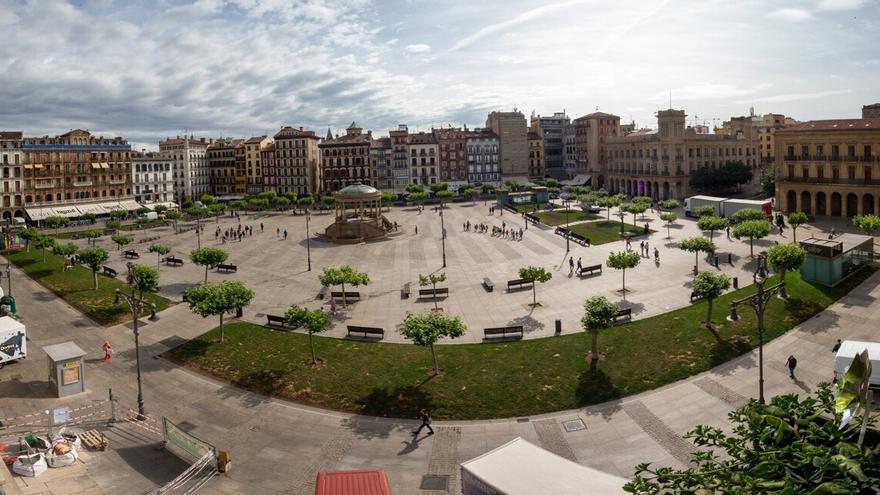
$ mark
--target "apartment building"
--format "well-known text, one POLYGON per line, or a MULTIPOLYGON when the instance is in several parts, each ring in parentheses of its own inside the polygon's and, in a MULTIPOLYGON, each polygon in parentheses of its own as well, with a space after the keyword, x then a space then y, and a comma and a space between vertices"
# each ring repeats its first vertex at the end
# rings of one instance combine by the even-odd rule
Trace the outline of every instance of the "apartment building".
POLYGON ((405 192, 406 187, 411 183, 411 173, 409 164, 408 149, 408 126, 400 124, 397 130, 393 130, 389 132, 389 137, 392 147, 391 151, 392 155, 392 177, 393 181, 392 188, 394 192, 401 193, 405 192))
POLYGON ((241 148, 243 157, 244 140, 240 139, 225 139, 221 138, 212 142, 208 147, 206 153, 209 171, 209 179, 211 194, 220 197, 227 198, 236 195, 236 150, 241 148))
POLYGON ((260 162, 262 178, 262 191, 269 191, 278 192, 276 187, 277 179, 276 143, 271 142, 260 151, 260 162))
POLYGON ((500 139, 491 129, 475 129, 468 133, 466 144, 468 167, 468 182, 477 186, 488 184, 497 186, 501 184, 500 149, 500 139))
POLYGON ((536 133, 543 138, 544 170, 542 174, 559 180, 566 179, 567 175, 565 169, 565 129, 571 124, 570 119, 564 112, 556 112, 550 116, 531 114, 529 131, 536 133))
POLYGON ((621 135, 620 128, 620 117, 615 115, 602 112, 594 112, 574 120, 575 132, 575 150, 576 158, 575 175, 590 175, 590 184, 597 188, 604 187, 604 171, 606 167, 607 148, 606 144, 609 139, 615 138, 621 135))
POLYGON ((427 185, 439 182, 438 168, 439 160, 439 146, 432 133, 421 132, 409 134, 408 147, 411 169, 411 180, 413 184, 419 183, 427 185))
POLYGON ((506 180, 528 179, 528 147, 526 119, 522 113, 515 109, 511 112, 491 112, 488 116, 486 123, 486 128, 491 129, 498 137, 500 144, 499 158, 502 177, 506 180))
POLYGON ((465 128, 450 128, 432 129, 432 133, 438 145, 439 151, 439 179, 443 182, 447 182, 452 190, 456 190, 460 187, 466 185, 468 180, 466 142, 469 129, 465 128))
POLYGON ((880 103, 873 103, 875 104, 865 105, 862 108, 862 118, 880 118, 880 103))
POLYGON ((0 162, 3 168, 2 183, 2 208, 1 208, 3 224, 6 224, 16 217, 24 217, 24 205, 22 189, 24 157, 21 147, 22 143, 23 132, 14 132, 0 131, 0 162))
POLYGON ((576 143, 576 126, 573 124, 567 124, 564 128, 563 133, 563 137, 564 151, 563 149, 565 178, 570 179, 574 177, 576 173, 577 162, 576 143))
POLYGON ((383 190, 391 190, 394 186, 393 164, 391 138, 379 138, 373 140, 370 147, 370 158, 371 166, 377 173, 377 188, 383 190))
POLYGON ((877 214, 880 210, 880 118, 866 119, 820 120, 805 122, 781 129, 776 134, 776 191, 777 206, 785 212, 802 211, 810 215, 840 217, 850 217, 863 214, 877 214))
POLYGON ((173 206, 175 196, 174 191, 173 160, 167 153, 155 152, 136 151, 131 153, 132 165, 132 184, 134 191, 134 200, 143 205, 158 204, 163 204, 167 206, 173 206))
POLYGON ((529 179, 538 179, 543 178, 545 173, 544 140, 539 133, 530 131, 528 134, 529 165, 529 179))
POLYGON ((363 134, 363 129, 354 122, 346 129, 346 135, 333 137, 329 130, 326 138, 318 144, 321 162, 321 172, 324 191, 333 192, 351 184, 360 183, 377 187, 378 172, 370 164, 370 148, 373 140, 371 130, 363 134))
POLYGON ((273 140, 264 135, 251 138, 245 141, 245 182, 246 186, 245 191, 248 194, 260 194, 263 190, 263 173, 261 161, 261 153, 273 140))
POLYGON ((203 195, 211 192, 210 176, 207 158, 207 148, 212 143, 204 138, 186 137, 177 136, 173 139, 167 139, 159 143, 159 151, 168 153, 173 161, 173 176, 176 201, 181 204, 186 199, 196 200, 203 195))
POLYGON ((283 128, 273 136, 275 143, 275 151, 276 175, 272 186, 278 194, 293 192, 300 196, 319 193, 322 188, 320 161, 318 144, 320 140, 313 131, 288 126, 283 128))

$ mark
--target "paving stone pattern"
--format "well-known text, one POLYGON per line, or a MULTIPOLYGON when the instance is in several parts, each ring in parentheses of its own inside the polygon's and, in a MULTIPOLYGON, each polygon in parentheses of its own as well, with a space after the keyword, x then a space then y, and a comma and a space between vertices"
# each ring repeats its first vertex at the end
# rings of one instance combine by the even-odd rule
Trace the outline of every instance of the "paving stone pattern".
POLYGON ((319 454, 307 469, 294 474, 294 478, 293 485, 289 493, 292 495, 310 495, 314 494, 316 477, 318 472, 332 470, 340 462, 352 445, 354 441, 354 437, 349 433, 345 431, 340 431, 323 445, 319 454))
POLYGON ((533 421, 532 424, 538 436, 541 446, 547 450, 572 461, 577 462, 577 459, 568 442, 563 435, 563 431, 556 419, 547 419, 545 420, 533 421))
POLYGON ((635 421, 638 426, 650 436, 677 460, 683 464, 690 466, 691 456, 694 451, 694 447, 677 433, 670 428, 640 401, 632 401, 623 405, 623 410, 635 421))
MULTIPOLYGON (((445 494, 460 494, 460 477, 459 464, 462 460, 458 458, 458 449, 461 438, 461 427, 435 427, 435 433, 432 437, 433 443, 428 461, 427 475, 449 476, 449 480, 445 494)), ((422 492, 427 495, 439 493, 435 490, 422 492)))
POLYGON ((742 395, 723 385, 710 377, 706 376, 694 381, 693 384, 712 396, 716 397, 736 408, 741 407, 747 403, 748 399, 742 395))

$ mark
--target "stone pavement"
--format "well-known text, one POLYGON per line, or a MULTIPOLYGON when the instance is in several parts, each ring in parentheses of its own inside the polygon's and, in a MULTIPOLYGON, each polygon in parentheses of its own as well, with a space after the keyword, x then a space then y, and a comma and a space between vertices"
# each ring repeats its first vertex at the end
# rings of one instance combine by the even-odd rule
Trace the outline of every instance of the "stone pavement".
MULTIPOLYGON (((481 454, 519 436, 567 458, 613 474, 629 477, 636 463, 651 462, 680 467, 687 463, 691 446, 679 437, 699 423, 725 427, 727 412, 756 395, 757 373, 756 353, 745 355, 698 376, 646 393, 592 407, 526 418, 434 423, 437 434, 413 439, 409 432, 417 421, 356 416, 297 405, 260 396, 194 373, 155 357, 182 339, 191 338, 214 326, 215 321, 193 317, 182 304, 161 312, 159 322, 148 322, 141 332, 146 411, 154 418, 165 416, 178 423, 185 422, 197 436, 233 453, 233 471, 210 482, 209 493, 312 494, 315 474, 320 470, 375 467, 387 470, 395 494, 459 493, 458 463, 481 454), (419 490, 423 475, 435 475, 447 480, 447 491, 419 490)), ((30 358, 0 370, 0 417, 11 417, 64 404, 76 404, 104 398, 109 387, 130 406, 136 397, 133 345, 130 329, 125 325, 101 328, 14 270, 14 291, 28 329, 30 358), (90 391, 83 396, 61 400, 49 398, 45 385, 46 364, 42 346, 72 339, 89 352, 85 377, 90 391), (100 342, 108 337, 118 352, 110 363, 100 363, 100 342)), ((876 340, 876 326, 870 319, 877 309, 871 307, 880 293, 880 273, 875 275, 825 311, 765 346, 766 395, 811 392, 819 381, 829 380, 833 362, 831 347, 837 338, 876 340), (784 363, 790 353, 799 359, 798 380, 789 380, 784 363)), ((64 485, 46 493, 132 493, 126 487, 157 485, 173 477, 176 467, 162 451, 144 450, 135 457, 112 452, 93 454, 103 458, 93 468, 77 474, 78 484, 64 485)), ((539 242, 553 243, 552 233, 539 242)))

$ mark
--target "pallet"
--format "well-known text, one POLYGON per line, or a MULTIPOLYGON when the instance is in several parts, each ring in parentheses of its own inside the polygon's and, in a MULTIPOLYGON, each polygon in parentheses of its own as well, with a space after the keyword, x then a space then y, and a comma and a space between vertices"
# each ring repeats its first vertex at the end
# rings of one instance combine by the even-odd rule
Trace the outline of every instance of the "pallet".
POLYGON ((90 430, 84 432, 79 435, 83 444, 92 449, 104 451, 109 444, 109 440, 101 433, 96 430, 90 430))

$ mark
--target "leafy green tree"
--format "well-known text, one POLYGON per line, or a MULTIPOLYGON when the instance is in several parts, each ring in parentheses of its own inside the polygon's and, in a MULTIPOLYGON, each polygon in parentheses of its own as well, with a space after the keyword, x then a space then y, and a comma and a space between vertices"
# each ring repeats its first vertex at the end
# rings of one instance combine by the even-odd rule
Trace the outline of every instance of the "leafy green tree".
POLYGON ((218 284, 206 284, 188 289, 184 292, 183 300, 188 303, 193 312, 202 317, 219 316, 220 322, 220 342, 223 343, 225 337, 223 324, 225 315, 239 311, 250 304, 255 296, 254 292, 239 281, 224 281, 218 284))
POLYGON ((105 223, 105 227, 108 229, 116 230, 120 228, 121 226, 121 222, 116 220, 107 220, 105 223))
POLYGON ((117 245, 118 252, 123 247, 129 244, 133 241, 134 238, 120 234, 115 234, 111 236, 111 240, 117 245))
POLYGON ((600 357, 598 350, 598 336, 600 330, 610 327, 613 323, 619 309, 617 305, 613 303, 603 296, 594 296, 587 299, 584 303, 584 307, 585 313, 581 320, 582 328, 591 334, 591 343, 590 360, 593 368, 600 357))
POLYGON ((248 205, 254 209, 263 210, 269 206, 269 200, 263 198, 256 197, 248 199, 248 205))
POLYGON ((233 200, 229 202, 229 207, 235 209, 242 209, 246 207, 247 206, 247 202, 243 200, 233 200))
POLYGON ((442 191, 448 190, 448 184, 445 182, 436 182, 438 183, 433 183, 429 185, 429 188, 435 193, 442 191))
POLYGON ((271 199, 271 203, 273 207, 283 210, 287 209, 291 205, 291 200, 284 196, 277 196, 271 199))
POLYGON ((536 287, 537 283, 545 283, 552 279, 552 273, 551 273, 542 267, 532 266, 527 266, 519 269, 519 278, 530 280, 534 282, 532 285, 533 289, 533 301, 532 306, 537 306, 536 299, 536 287))
POLYGON ((223 249, 212 247, 206 247, 193 250, 190 254, 190 260, 194 263, 205 267, 205 272, 204 283, 207 283, 208 270, 214 268, 219 264, 224 262, 228 257, 228 253, 223 249))
POLYGON ((111 211, 109 215, 111 219, 115 220, 116 221, 121 221, 127 218, 128 216, 128 212, 124 210, 120 209, 116 209, 111 211))
POLYGON ((156 215, 161 215, 166 212, 168 211, 168 207, 165 205, 160 204, 153 207, 153 210, 158 214, 156 215))
POLYGON ((191 198, 187 198, 183 200, 181 204, 181 209, 186 210, 193 207, 194 206, 194 202, 191 198))
POLYGON ((689 238, 680 241, 678 244, 679 249, 690 252, 695 253, 695 268, 698 272, 698 266, 699 254, 702 253, 710 254, 715 252, 716 248, 715 244, 710 240, 702 236, 697 236, 689 238))
POLYGON ((788 224, 792 227, 793 241, 795 243, 797 243, 796 236, 796 232, 797 228, 804 224, 806 224, 808 220, 808 216, 803 212, 791 212, 788 217, 788 224))
POLYGON ((697 225, 701 231, 710 231, 710 240, 713 240, 714 235, 714 231, 723 230, 730 224, 726 218, 712 215, 710 216, 703 216, 699 218, 697 225))
POLYGON ((89 212, 82 214, 80 218, 87 221, 91 224, 94 224, 96 220, 96 214, 89 212))
POLYGON ((763 176, 761 182, 762 191, 766 197, 774 197, 776 190, 775 178, 774 174, 770 173, 763 176))
POLYGON ((470 185, 459 188, 458 192, 461 197, 467 199, 469 197, 474 205, 476 202, 476 196, 480 191, 476 188, 470 185))
POLYGON ((131 268, 130 272, 131 278, 129 285, 136 293, 142 301, 146 293, 153 293, 158 290, 159 282, 159 271, 155 268, 146 265, 138 264, 131 268))
POLYGON ((314 334, 323 332, 330 328, 331 324, 330 316, 322 309, 312 310, 296 305, 291 305, 285 313, 285 322, 294 329, 299 328, 305 328, 308 333, 312 358, 310 363, 314 365, 318 364, 313 339, 314 334))
POLYGON ((356 270, 349 265, 343 265, 338 267, 325 267, 319 278, 320 283, 325 286, 330 286, 341 285, 343 295, 342 299, 343 307, 347 307, 347 303, 345 295, 345 289, 346 285, 355 286, 368 285, 370 281, 368 274, 364 272, 360 272, 356 270))
POLYGON ((425 188, 422 184, 414 183, 416 184, 411 184, 407 185, 405 190, 409 193, 411 194, 416 193, 420 193, 425 192, 425 188))
POLYGON ((763 211, 750 208, 746 208, 741 210, 736 211, 732 216, 733 220, 738 223, 749 221, 764 220, 765 222, 767 218, 765 213, 763 211))
POLYGON ((200 198, 201 203, 208 207, 209 207, 217 202, 215 196, 208 194, 203 194, 200 198))
MULTIPOLYGON (((436 284, 447 280, 446 273, 441 273, 439 274, 430 274, 426 276, 419 274, 419 286, 426 286, 431 285, 433 290, 436 292, 436 284)), ((435 297, 432 299, 434 300, 435 310, 438 310, 437 298, 435 297)))
POLYGON ((704 205, 696 208, 695 211, 697 217, 712 216, 716 215, 716 208, 711 205, 704 205))
POLYGON ((672 210, 680 207, 681 203, 674 199, 668 199, 660 202, 660 207, 665 210, 672 210))
POLYGON ((872 493, 880 483, 880 464, 876 447, 863 448, 856 444, 857 426, 838 427, 842 415, 835 411, 835 401, 826 384, 813 396, 800 400, 797 394, 774 396, 766 406, 754 400, 727 415, 732 427, 698 426, 684 436, 696 445, 692 466, 682 470, 665 467, 653 468, 647 463, 636 466, 634 479, 625 485, 624 492, 636 494, 748 494, 775 495, 802 494, 819 495, 872 493))
POLYGON ((636 225, 636 219, 637 215, 643 214, 648 208, 648 204, 640 202, 634 202, 630 203, 625 203, 620 205, 620 210, 629 213, 633 214, 633 225, 636 225))
POLYGON ((495 188, 493 185, 489 184, 483 184, 480 189, 483 194, 491 194, 495 192, 495 188))
POLYGON ((69 218, 61 216, 51 216, 44 218, 43 223, 47 228, 55 229, 56 236, 59 228, 67 226, 69 223, 69 218))
POLYGON ((106 261, 109 259, 109 254, 105 249, 98 247, 92 247, 81 250, 77 257, 92 271, 94 284, 93 290, 98 290, 98 272, 106 261))
POLYGON ((221 203, 213 203, 208 206, 208 210, 211 215, 215 216, 219 223, 219 216, 223 214, 226 209, 226 205, 221 203))
POLYGON ((309 195, 307 195, 302 197, 298 198, 297 203, 299 206, 307 210, 315 203, 315 201, 313 197, 309 195))
POLYGON ((381 201, 382 205, 390 208, 390 206, 393 202, 397 200, 397 194, 390 192, 386 191, 381 193, 381 201))
POLYGON ((699 297, 707 300, 707 307, 706 328, 712 329, 712 312, 714 299, 720 296, 726 290, 730 287, 731 281, 729 277, 722 273, 716 274, 709 272, 702 272, 693 281, 692 291, 699 297))
POLYGON ((171 249, 168 245, 162 244, 153 244, 149 246, 148 251, 152 253, 157 253, 157 270, 160 265, 161 261, 161 257, 166 255, 170 253, 171 249))
POLYGON ((283 196, 287 198, 290 202, 290 204, 295 205, 297 200, 297 196, 296 192, 291 191, 286 193, 283 196))
POLYGON ((618 270, 622 270, 622 292, 625 298, 626 291, 625 284, 625 275, 626 269, 631 269, 636 267, 639 263, 641 259, 641 256, 633 251, 627 251, 613 252, 612 250, 609 254, 606 262, 607 266, 618 270))
POLYGON ((671 238, 670 226, 677 220, 677 214, 670 212, 663 212, 660 216, 661 220, 667 224, 667 239, 671 238))
POLYGON ((277 193, 274 191, 265 191, 257 195, 258 198, 267 200, 270 204, 274 198, 277 197, 277 193))
POLYGON ((642 203, 649 207, 653 201, 653 197, 647 196, 641 195, 643 196, 636 196, 632 198, 631 202, 634 203, 642 203))
POLYGON ((84 235, 87 239, 87 244, 91 245, 95 244, 96 239, 100 238, 103 234, 103 231, 98 229, 94 229, 85 232, 84 235))
POLYGON ((167 220, 171 220, 173 224, 175 232, 176 234, 178 231, 178 222, 182 216, 180 212, 176 210, 172 210, 167 212, 165 216, 167 220))
POLYGON ((775 270, 779 272, 782 285, 780 293, 783 298, 787 297, 786 288, 786 274, 790 271, 798 270, 804 262, 806 257, 806 250, 795 244, 786 243, 774 246, 769 249, 767 253, 767 261, 775 270))
POLYGON ((26 252, 29 252, 31 243, 33 240, 42 235, 39 230, 33 227, 26 227, 18 231, 19 238, 25 239, 26 243, 26 252))
POLYGON ((420 205, 426 200, 427 200, 429 196, 428 192, 423 191, 421 192, 414 192, 409 194, 408 199, 415 202, 420 205))
POLYGON ((328 208, 330 208, 335 202, 335 197, 331 195, 324 195, 326 196, 322 196, 321 201, 324 206, 328 208))
POLYGON ((559 188, 560 184, 557 180, 552 178, 549 178, 544 181, 544 185, 549 188, 559 188))
POLYGON ((870 236, 873 236, 876 231, 880 230, 880 217, 873 214, 869 214, 865 215, 860 215, 853 218, 853 224, 870 236))
POLYGON ((54 248, 55 244, 55 239, 47 235, 41 235, 33 239, 36 248, 42 251, 43 257, 42 259, 44 263, 46 260, 46 255, 48 251, 54 248))
POLYGON ((435 195, 438 199, 440 203, 442 209, 444 204, 454 196, 453 192, 447 189, 443 189, 436 192, 435 195))
POLYGON ((770 232, 770 224, 765 220, 750 220, 738 223, 734 226, 733 235, 736 239, 747 238, 749 239, 750 247, 750 256, 754 258, 753 249, 753 243, 755 239, 760 239, 766 237, 770 232))
POLYGON ((145 215, 145 214, 150 212, 151 211, 150 208, 145 207, 141 207, 136 210, 135 209, 136 214, 141 215, 145 215))
POLYGON ((403 336, 413 341, 417 346, 430 347, 433 361, 432 375, 436 376, 441 374, 435 350, 434 344, 442 337, 453 339, 460 337, 466 332, 467 328, 459 317, 435 312, 427 313, 413 313, 406 316, 399 330, 403 336))
POLYGON ((70 257, 75 255, 79 251, 79 247, 75 244, 71 242, 63 244, 55 244, 52 248, 53 254, 60 256, 66 257, 70 257))

